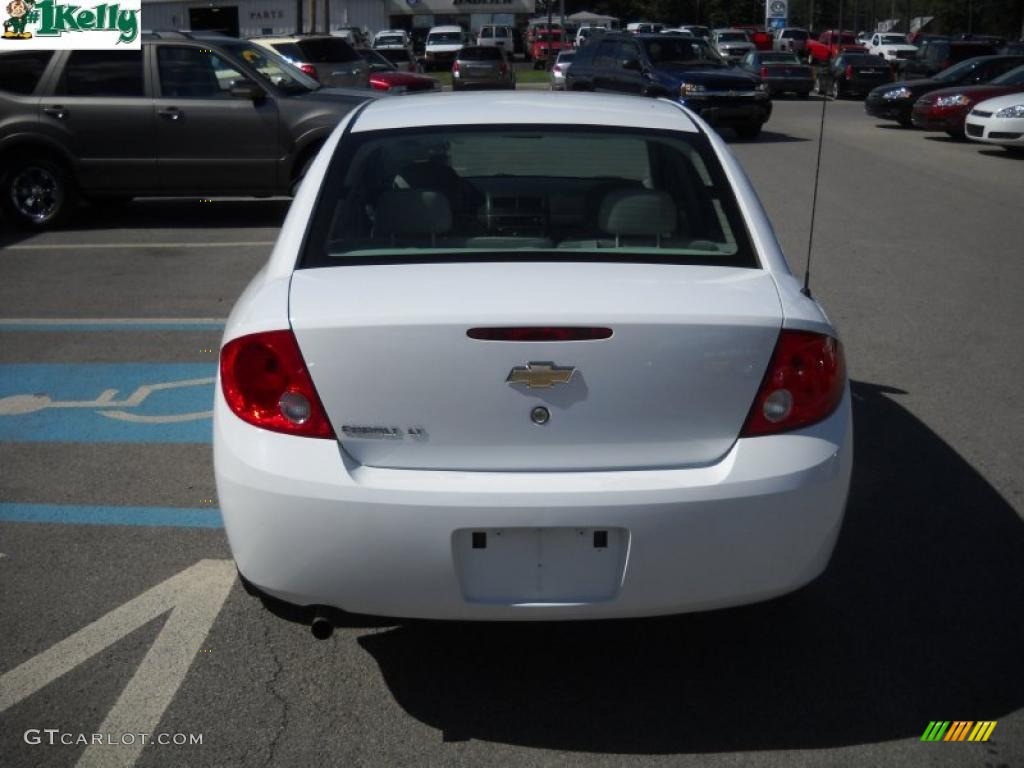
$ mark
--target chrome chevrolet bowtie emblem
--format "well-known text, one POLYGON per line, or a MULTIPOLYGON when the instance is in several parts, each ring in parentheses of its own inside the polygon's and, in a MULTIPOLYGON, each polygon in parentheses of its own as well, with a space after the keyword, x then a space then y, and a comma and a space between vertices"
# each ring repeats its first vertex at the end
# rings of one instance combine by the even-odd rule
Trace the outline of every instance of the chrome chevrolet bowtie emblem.
POLYGON ((568 383, 576 372, 575 367, 559 367, 549 362, 531 362, 526 365, 513 368, 508 375, 505 383, 514 384, 524 384, 531 389, 551 388, 556 384, 568 383))

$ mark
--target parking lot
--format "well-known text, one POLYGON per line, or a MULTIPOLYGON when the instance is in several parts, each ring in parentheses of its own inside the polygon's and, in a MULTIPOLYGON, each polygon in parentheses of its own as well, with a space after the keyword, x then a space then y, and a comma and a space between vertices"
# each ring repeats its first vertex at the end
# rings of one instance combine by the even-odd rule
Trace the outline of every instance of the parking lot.
MULTIPOLYGON (((739 609, 653 620, 570 624, 491 625, 355 620, 325 641, 314 640, 307 626, 267 611, 238 584, 216 508, 208 416, 222 323, 239 293, 268 256, 289 200, 148 200, 82 211, 62 230, 33 235, 3 231, 0 264, 0 670, 3 763, 8 766, 445 765, 973 766, 995 768, 1024 765, 1024 473, 1024 329, 1021 325, 1024 155, 877 124, 856 101, 828 103, 810 285, 842 333, 854 394, 856 461, 847 517, 831 564, 822 578, 787 598, 739 609), (33 728, 71 734, 202 734, 201 745, 32 744, 33 728), (998 721, 987 743, 923 743, 920 736, 931 720, 998 721)), ((731 143, 764 202, 794 271, 804 272, 821 101, 779 100, 759 140, 731 143)))

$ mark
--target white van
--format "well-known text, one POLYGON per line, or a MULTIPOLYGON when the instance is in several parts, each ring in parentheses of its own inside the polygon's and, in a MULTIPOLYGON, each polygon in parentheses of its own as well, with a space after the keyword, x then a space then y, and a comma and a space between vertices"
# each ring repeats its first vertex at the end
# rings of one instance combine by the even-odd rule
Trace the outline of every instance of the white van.
POLYGON ((627 23, 626 31, 632 34, 643 34, 660 33, 665 27, 663 24, 646 22, 633 22, 628 24, 627 23))
POLYGON ((457 53, 466 43, 466 35, 462 28, 456 25, 446 25, 431 28, 427 36, 425 46, 425 67, 427 71, 434 69, 445 69, 450 67, 457 53))
POLYGON ((504 25, 485 25, 480 28, 477 36, 476 45, 486 47, 501 47, 510 57, 514 52, 514 40, 512 28, 504 25))

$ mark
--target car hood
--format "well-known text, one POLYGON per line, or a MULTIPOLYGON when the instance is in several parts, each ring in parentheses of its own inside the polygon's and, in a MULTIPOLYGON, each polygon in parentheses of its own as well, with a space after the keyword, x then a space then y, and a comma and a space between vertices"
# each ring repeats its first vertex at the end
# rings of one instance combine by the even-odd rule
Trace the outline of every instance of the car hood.
POLYGON ((975 108, 995 112, 1008 107, 1024 103, 1024 93, 1018 92, 989 99, 975 104, 975 108))
POLYGON ((899 81, 880 86, 877 90, 890 90, 904 87, 909 89, 914 95, 922 95, 927 92, 948 86, 929 78, 904 81, 899 81))
POLYGON ((663 82, 671 82, 676 84, 684 82, 704 85, 710 87, 719 87, 727 89, 746 88, 755 86, 761 81, 757 77, 742 70, 725 67, 698 67, 681 65, 663 64, 657 66, 653 71, 655 76, 663 82))

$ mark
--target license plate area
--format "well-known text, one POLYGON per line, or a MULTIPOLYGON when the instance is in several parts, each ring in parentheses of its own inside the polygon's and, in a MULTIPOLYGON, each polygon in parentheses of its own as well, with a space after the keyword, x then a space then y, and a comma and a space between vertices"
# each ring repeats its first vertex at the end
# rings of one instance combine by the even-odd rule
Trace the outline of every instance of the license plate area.
POLYGON ((621 528, 603 528, 551 527, 533 528, 514 527, 462 529, 453 533, 453 553, 463 598, 469 602, 504 604, 585 603, 611 600, 618 594, 622 581, 628 545, 628 530, 621 528))

